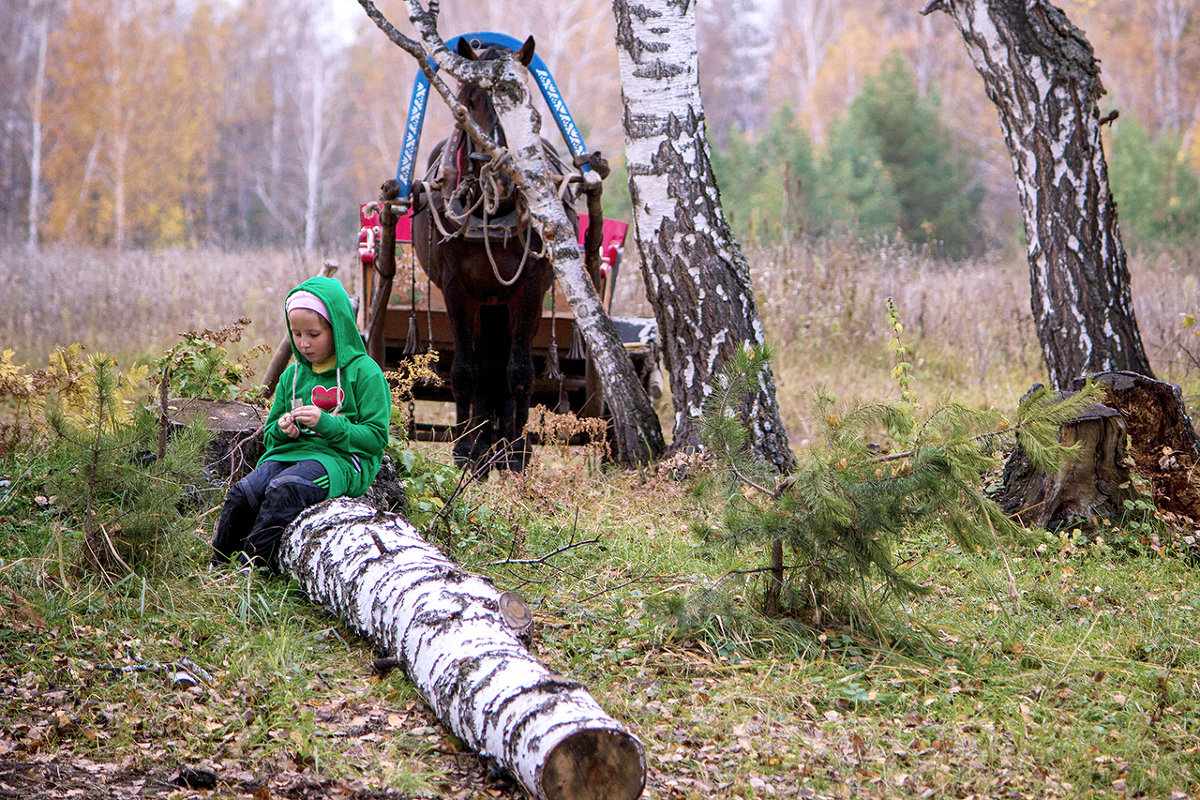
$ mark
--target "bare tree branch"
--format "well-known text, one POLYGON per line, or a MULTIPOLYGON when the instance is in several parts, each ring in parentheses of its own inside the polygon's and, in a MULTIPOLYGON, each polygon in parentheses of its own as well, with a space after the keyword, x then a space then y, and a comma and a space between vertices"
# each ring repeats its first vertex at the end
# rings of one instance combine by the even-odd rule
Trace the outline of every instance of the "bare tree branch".
POLYGON ((458 100, 454 91, 442 77, 442 70, 461 81, 468 80, 486 88, 494 87, 500 78, 501 61, 467 61, 447 48, 436 28, 436 13, 425 9, 418 0, 406 0, 410 20, 422 38, 422 43, 404 35, 379 11, 372 0, 359 0, 367 15, 390 40, 415 58, 419 67, 434 89, 450 109, 456 121, 487 154, 503 164, 506 174, 519 186, 525 186, 525 176, 515 165, 502 158, 502 149, 485 131, 472 120, 467 109, 458 100))

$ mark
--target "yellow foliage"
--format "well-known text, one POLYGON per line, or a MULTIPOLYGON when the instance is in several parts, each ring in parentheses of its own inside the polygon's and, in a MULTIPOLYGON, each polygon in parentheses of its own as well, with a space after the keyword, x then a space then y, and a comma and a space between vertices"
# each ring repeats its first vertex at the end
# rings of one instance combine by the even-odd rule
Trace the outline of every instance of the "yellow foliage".
POLYGON ((34 394, 34 386, 32 377, 25 372, 26 363, 16 364, 12 359, 14 350, 6 349, 0 355, 0 398, 12 398, 22 402, 28 401, 34 394))
MULTIPOLYGON (((54 409, 67 420, 79 424, 87 425, 97 418, 100 404, 96 376, 98 369, 116 366, 116 361, 101 353, 84 357, 82 345, 77 343, 56 350, 50 357, 47 369, 34 373, 33 384, 38 390, 39 400, 53 399, 54 409)), ((114 369, 110 369, 112 404, 107 410, 106 420, 116 424, 127 422, 131 416, 135 398, 148 377, 149 369, 146 365, 137 365, 124 372, 114 369)))
POLYGON ((442 381, 432 367, 439 357, 437 350, 424 353, 412 355, 400 363, 396 370, 385 372, 385 376, 391 388, 393 405, 401 406, 413 399, 412 390, 419 382, 434 386, 440 385, 442 381))
POLYGON ((94 387, 82 354, 83 346, 78 343, 59 348, 50 356, 48 368, 44 372, 44 385, 47 391, 54 391, 57 397, 57 407, 65 416, 80 415, 89 408, 89 398, 94 396, 94 387))
POLYGON ((103 354, 88 356, 86 369, 76 376, 72 377, 68 404, 62 404, 63 393, 59 393, 59 410, 66 419, 85 425, 93 424, 100 416, 101 411, 106 412, 103 421, 114 426, 128 422, 132 415, 133 401, 141 384, 146 380, 150 370, 144 365, 137 365, 123 373, 115 369, 116 361, 103 354), (101 409, 101 387, 96 378, 101 369, 107 369, 111 385, 112 403, 101 409))
POLYGON ((103 355, 84 356, 82 344, 58 348, 50 357, 47 368, 29 371, 28 364, 14 362, 12 349, 0 352, 0 405, 5 410, 5 419, 0 421, 0 452, 9 452, 23 442, 29 445, 44 429, 48 418, 47 405, 65 422, 78 427, 93 428, 97 425, 114 427, 128 422, 132 415, 138 391, 144 386, 149 370, 146 365, 138 365, 124 372, 117 371, 115 361, 103 355))

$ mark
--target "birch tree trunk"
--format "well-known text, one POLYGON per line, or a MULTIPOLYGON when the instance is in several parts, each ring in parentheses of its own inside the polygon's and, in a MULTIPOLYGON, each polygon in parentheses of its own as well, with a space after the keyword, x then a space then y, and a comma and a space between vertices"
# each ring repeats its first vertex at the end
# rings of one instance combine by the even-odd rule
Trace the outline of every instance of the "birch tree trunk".
POLYGON ((41 169, 43 150, 43 111, 46 83, 46 69, 50 18, 48 10, 42 10, 43 17, 37 22, 37 56, 30 101, 30 155, 29 200, 27 216, 27 247, 32 250, 36 249, 39 243, 38 232, 39 215, 41 210, 41 169))
POLYGON ((1185 60, 1184 38, 1191 24, 1195 9, 1195 0, 1156 0, 1151 16, 1156 69, 1154 73, 1156 103, 1163 110, 1160 128, 1181 132, 1184 122, 1182 99, 1183 68, 1185 60))
POLYGON ((120 24, 124 16, 124 10, 119 3, 108 23, 107 38, 111 48, 106 64, 105 77, 110 91, 107 98, 110 129, 109 178, 113 195, 112 224, 112 245, 118 252, 125 249, 127 216, 126 211, 126 176, 131 135, 127 93, 128 82, 126 61, 119 56, 123 53, 120 24))
MULTIPOLYGON (((532 104, 528 86, 529 71, 513 58, 467 61, 446 48, 436 29, 436 10, 426 10, 418 0, 406 0, 410 20, 421 36, 422 44, 408 38, 395 29, 370 0, 358 0, 371 19, 395 43, 415 57, 434 87, 454 112, 459 125, 499 163, 505 164, 505 171, 523 193, 532 220, 548 250, 559 283, 567 297, 598 374, 607 408, 612 415, 617 461, 629 467, 658 457, 665 447, 657 416, 610 318, 606 314, 585 269, 574 232, 552 181, 540 139, 540 115, 532 104), (473 123, 440 76, 445 73, 488 89, 508 143, 504 151, 473 123), (442 72, 434 73, 425 60, 432 59, 442 72)), ((599 179, 593 171, 584 175, 599 179)))
MULTIPOLYGON (((648 298, 656 313, 674 404, 674 448, 699 445, 699 418, 724 364, 736 347, 762 344, 765 340, 744 256, 725 219, 712 169, 699 88, 695 4, 673 0, 613 0, 625 110, 626 151, 635 227, 648 298)), ((751 426, 754 454, 784 472, 794 461, 778 411, 772 370, 763 371, 759 388, 739 409, 751 426)))
POLYGON ((774 58, 773 68, 781 79, 769 81, 769 93, 782 95, 771 105, 782 106, 790 101, 799 112, 808 112, 814 137, 818 142, 824 139, 824 123, 820 114, 813 113, 816 96, 815 91, 820 71, 827 61, 831 49, 841 34, 844 26, 842 3, 838 0, 799 0, 789 9, 778 3, 773 14, 772 25, 780 52, 789 54, 788 58, 774 58))
POLYGON ((948 12, 961 33, 971 57, 998 112, 1016 179, 1028 243, 1032 310, 1052 385, 1066 390, 1078 376, 1106 371, 1129 371, 1152 376, 1133 311, 1125 253, 1118 230, 1116 205, 1111 192, 1102 142, 1098 100, 1104 92, 1098 63, 1084 34, 1058 8, 1044 0, 932 0, 921 13, 948 12))
POLYGON ((307 56, 305 65, 308 69, 309 113, 305 131, 307 155, 304 172, 305 186, 303 252, 307 254, 315 251, 318 240, 321 205, 321 189, 324 176, 325 136, 326 94, 328 78, 328 69, 324 57, 315 47, 307 56))
POLYGON ((503 617, 501 593, 485 578, 465 572, 420 538, 413 527, 399 517, 344 498, 323 503, 304 512, 284 534, 278 560, 311 598, 333 612, 384 652, 395 657, 441 721, 473 749, 505 766, 533 797, 548 800, 633 800, 641 795, 645 780, 645 755, 640 741, 605 713, 581 684, 552 672, 530 655, 503 617))
MULTIPOLYGON (((658 418, 611 319, 604 311, 593 284, 587 275, 575 233, 566 215, 562 202, 548 177, 551 173, 541 144, 539 114, 532 104, 526 81, 528 72, 516 62, 506 61, 522 73, 493 87, 493 104, 506 134, 508 150, 520 177, 518 181, 531 214, 544 242, 548 244, 555 274, 573 312, 575 321, 587 345, 589 357, 599 376, 606 407, 613 419, 618 462, 630 466, 657 458, 665 448, 658 418)), ((593 170, 584 176, 599 181, 599 176, 593 170)))

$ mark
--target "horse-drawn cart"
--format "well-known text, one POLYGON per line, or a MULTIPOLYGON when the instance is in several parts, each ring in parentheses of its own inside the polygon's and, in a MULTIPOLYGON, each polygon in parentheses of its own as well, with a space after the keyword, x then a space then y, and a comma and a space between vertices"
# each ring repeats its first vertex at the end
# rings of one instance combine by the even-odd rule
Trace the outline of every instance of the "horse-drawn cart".
MULTIPOLYGON (((432 350, 439 354, 433 366, 443 382, 439 385, 420 384, 413 389, 416 400, 452 401, 451 374, 455 345, 452 323, 442 292, 426 274, 413 247, 413 169, 429 91, 429 81, 419 70, 413 89, 390 208, 403 211, 396 221, 394 253, 384 240, 390 224, 381 218, 381 202, 364 203, 360 209, 359 253, 362 276, 363 328, 369 332, 368 349, 385 370, 394 368, 406 357, 432 350), (380 289, 391 291, 382 299, 380 289)), ((606 417, 600 385, 569 305, 557 284, 543 297, 540 324, 532 339, 534 378, 531 405, 542 405, 561 413, 569 411, 584 417, 606 417)), ((657 366, 657 327, 653 318, 611 317, 639 375, 652 396, 662 392, 657 366)), ((610 315, 628 228, 627 222, 603 218, 599 263, 591 277, 604 308, 610 315)), ((589 160, 583 140, 548 70, 536 55, 531 70, 571 152, 573 163, 586 172, 589 160)), ((475 45, 497 45, 515 50, 521 43, 500 33, 476 32, 446 41, 452 48, 460 38, 475 45)), ((447 440, 452 437, 449 425, 414 419, 412 435, 423 440, 447 440)), ((579 213, 579 239, 581 249, 587 239, 589 213, 579 213)))
MULTIPOLYGON (((453 336, 442 295, 423 272, 411 249, 411 217, 404 215, 397 226, 397 268, 383 326, 383 358, 381 366, 390 370, 408 356, 436 349, 439 356, 433 367, 443 381, 438 385, 420 384, 414 388, 414 399, 451 402, 450 368, 454 352, 453 336)), ((603 416, 604 412, 594 370, 590 368, 585 346, 574 328, 573 316, 564 295, 556 289, 554 297, 545 297, 541 326, 533 341, 536 380, 532 404, 589 417, 603 416), (561 379, 546 368, 557 359, 561 379)), ((661 380, 657 367, 657 324, 650 318, 613 316, 613 321, 647 389, 655 396, 661 393, 661 380)), ((361 210, 360 258, 363 308, 367 310, 379 278, 374 269, 376 240, 380 233, 378 206, 365 203, 361 210)), ((598 292, 610 313, 628 224, 619 220, 605 219, 602 252, 604 267, 598 292)), ((413 424, 416 439, 445 440, 450 434, 447 426, 418 420, 413 424)), ((586 216, 581 218, 581 241, 586 229, 586 216)))

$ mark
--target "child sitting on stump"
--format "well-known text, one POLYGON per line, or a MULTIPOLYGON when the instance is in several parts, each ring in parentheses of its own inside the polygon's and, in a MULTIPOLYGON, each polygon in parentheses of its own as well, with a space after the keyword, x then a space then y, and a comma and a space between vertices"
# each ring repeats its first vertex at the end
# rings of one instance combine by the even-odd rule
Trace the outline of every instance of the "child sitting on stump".
POLYGON ((287 296, 285 310, 294 361, 281 375, 265 426, 265 453, 251 473, 234 485, 228 493, 213 540, 213 565, 228 563, 237 553, 239 565, 271 566, 284 530, 303 510, 328 498, 364 495, 377 474, 388 435, 391 406, 390 391, 379 366, 369 356, 356 326, 349 296, 337 280, 316 276, 295 287, 287 296))

